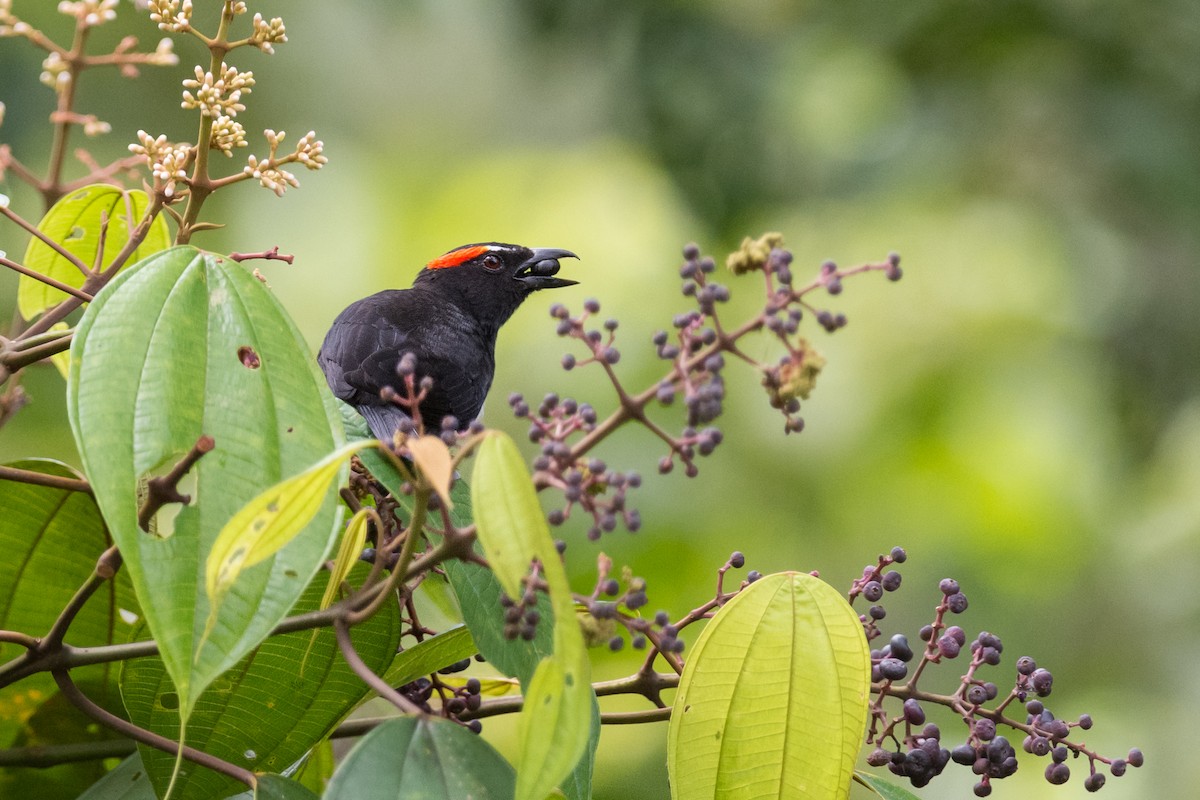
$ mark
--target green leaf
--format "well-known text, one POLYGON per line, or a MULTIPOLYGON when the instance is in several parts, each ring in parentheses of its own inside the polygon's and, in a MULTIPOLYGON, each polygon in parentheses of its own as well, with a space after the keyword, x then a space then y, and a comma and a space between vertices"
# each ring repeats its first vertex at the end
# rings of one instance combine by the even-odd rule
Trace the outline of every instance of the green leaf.
POLYGON ((344 472, 346 458, 357 450, 367 446, 368 442, 357 442, 341 448, 299 474, 280 482, 261 493, 234 515, 220 531, 206 559, 205 585, 211 608, 206 634, 215 621, 225 594, 246 570, 273 556, 299 534, 321 509, 334 479, 344 472))
POLYGON ((500 604, 504 591, 491 571, 476 563, 453 560, 443 564, 459 602, 464 620, 480 652, 491 665, 504 674, 518 679, 527 686, 541 660, 553 653, 555 616, 548 596, 539 593, 536 607, 541 617, 533 640, 527 641, 521 638, 507 639, 503 634, 504 625, 503 610, 500 604))
POLYGON ((401 717, 382 724, 359 741, 338 768, 324 795, 325 800, 509 800, 514 797, 514 775, 512 767, 483 739, 457 724, 433 717, 401 717))
MULTIPOLYGON (((318 742, 323 739, 371 692, 343 660, 331 628, 297 632, 269 637, 228 672, 215 680, 200 697, 188 722, 187 744, 254 771, 280 773, 300 759, 318 742)), ((179 731, 178 699, 160 660, 147 658, 126 662, 122 675, 122 691, 131 722, 174 739, 179 731)), ((399 608, 395 603, 386 603, 379 613, 351 629, 352 642, 366 663, 377 673, 386 670, 394 655, 400 634, 399 608)), ((171 797, 181 800, 221 797, 239 786, 233 779, 186 762, 171 797)), ((168 786, 174 765, 174 756, 144 746, 141 750, 147 772, 160 793, 168 786)), ((320 574, 310 585, 292 611, 300 614, 318 608, 325 581, 320 574)), ((351 581, 363 581, 370 567, 359 562, 351 573, 351 581)))
POLYGON ((158 800, 158 796, 147 776, 139 754, 135 753, 124 760, 81 795, 76 800, 158 800))
POLYGON ((335 769, 336 763, 331 741, 327 738, 318 743, 305 758, 303 763, 293 775, 294 779, 301 783, 315 793, 322 794, 335 769))
POLYGON ((751 584, 719 611, 702 632, 688 657, 674 703, 668 734, 668 766, 673 798, 735 800, 784 797, 841 800, 848 797, 853 767, 865 733, 870 674, 868 647, 857 615, 834 588, 807 573, 772 574, 751 584))
POLYGON ((470 633, 465 626, 459 625, 421 642, 403 651, 396 656, 383 678, 390 686, 401 686, 475 654, 477 650, 470 633))
POLYGON ((532 561, 537 560, 547 583, 553 612, 553 654, 542 659, 525 688, 525 703, 518 721, 517 797, 521 800, 542 800, 576 768, 588 745, 594 697, 590 684, 590 668, 583 637, 574 613, 574 604, 566 574, 536 496, 532 481, 516 445, 506 435, 490 431, 479 446, 473 475, 472 496, 479 541, 501 585, 512 598, 522 594, 522 577, 528 573, 532 561))
MULTIPOLYGON (((136 228, 149 204, 148 196, 142 191, 126 191, 111 185, 97 184, 81 188, 62 197, 46 214, 38 225, 38 229, 75 256, 90 269, 94 267, 99 246, 102 215, 108 217, 102 268, 106 268, 128 241, 131 231, 136 228)), ((25 254, 24 264, 32 270, 74 287, 82 287, 85 278, 76 266, 38 238, 32 237, 25 254)), ((18 308, 23 317, 29 320, 68 298, 66 294, 31 277, 22 275, 18 284, 18 308)), ((165 219, 160 216, 153 222, 147 235, 128 260, 132 264, 170 246, 171 238, 165 219)))
POLYGON ((894 783, 884 780, 877 776, 867 772, 856 770, 854 774, 854 780, 886 800, 922 800, 917 796, 905 788, 894 783))
MULTIPOLYGON (((94 499, 85 493, 0 479, 0 588, 0 628, 41 636, 47 632, 77 589, 92 575, 98 557, 111 543, 94 499)), ((122 570, 84 605, 72 623, 69 640, 73 646, 90 647, 125 642, 130 631, 130 620, 141 614, 127 574, 122 570)), ((55 683, 47 673, 39 673, 0 690, 0 745, 6 746, 45 700, 57 694, 55 683)), ((119 709, 115 665, 105 664, 77 668, 71 672, 76 681, 98 687, 92 698, 111 710, 119 709)), ((60 477, 78 479, 81 475, 62 463, 46 460, 25 460, 7 466, 60 477)), ((5 663, 25 651, 19 645, 0 642, 0 663, 5 663)))
POLYGON ((318 795, 300 783, 278 775, 268 774, 258 776, 253 796, 254 800, 318 800, 318 795))
POLYGON ((204 688, 259 643, 292 606, 314 574, 336 536, 341 507, 329 491, 314 519, 278 553, 244 572, 226 595, 218 624, 200 647, 210 608, 204 589, 207 556, 224 524, 267 486, 304 470, 342 444, 342 427, 324 379, 296 327, 266 287, 237 263, 185 246, 158 253, 124 271, 91 302, 75 333, 68 387, 68 414, 85 469, 174 683, 185 718, 204 688), (193 497, 190 506, 167 505, 156 514, 152 535, 138 527, 139 489, 152 476, 163 474, 188 453, 202 434, 213 437, 216 447, 194 465, 180 489, 193 497))
POLYGON ((479 447, 471 490, 480 544, 491 569, 510 598, 519 599, 524 591, 523 579, 529 574, 532 561, 536 559, 558 563, 559 558, 525 464, 514 443, 506 435, 490 431, 479 447))
POLYGON ((591 700, 591 718, 589 730, 589 737, 583 754, 570 774, 560 786, 568 800, 587 800, 591 799, 595 756, 601 732, 600 709, 594 694, 591 700))

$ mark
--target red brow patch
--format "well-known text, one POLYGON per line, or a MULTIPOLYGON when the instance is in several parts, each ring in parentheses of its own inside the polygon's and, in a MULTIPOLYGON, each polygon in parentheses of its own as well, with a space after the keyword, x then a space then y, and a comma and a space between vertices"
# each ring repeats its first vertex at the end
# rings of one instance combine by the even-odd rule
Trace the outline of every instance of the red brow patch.
POLYGON ((490 250, 490 246, 480 245, 454 250, 427 263, 426 268, 431 269, 440 269, 457 266, 473 259, 490 250))

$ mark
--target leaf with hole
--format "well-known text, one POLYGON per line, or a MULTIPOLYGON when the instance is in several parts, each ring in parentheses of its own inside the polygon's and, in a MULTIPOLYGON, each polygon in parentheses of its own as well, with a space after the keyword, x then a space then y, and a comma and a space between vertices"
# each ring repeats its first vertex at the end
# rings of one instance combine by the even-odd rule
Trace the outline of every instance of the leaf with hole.
POLYGON ((203 637, 211 606, 205 590, 207 558, 226 523, 266 487, 306 469, 343 445, 341 422, 324 379, 298 330, 268 288, 238 263, 185 245, 158 253, 120 273, 87 307, 73 340, 66 404, 77 446, 103 516, 115 540, 186 716, 205 687, 262 641, 303 592, 336 538, 341 507, 333 490, 321 494, 316 515, 277 552, 242 573, 224 595, 219 622, 203 637), (153 536, 138 525, 146 482, 171 470, 204 435, 212 438, 216 447, 196 462, 179 486, 191 503, 163 505, 152 521, 153 536), (258 358, 247 363, 245 348, 251 348, 258 358))
MULTIPOLYGON (((129 240, 132 231, 137 227, 149 204, 149 197, 142 190, 125 191, 113 185, 95 184, 78 189, 59 199, 39 222, 38 229, 90 269, 95 268, 100 245, 103 220, 107 219, 107 230, 104 237, 101 269, 107 268, 129 240)), ((31 237, 22 263, 32 270, 75 288, 82 288, 85 278, 77 266, 37 237, 31 237)), ((28 321, 69 297, 64 292, 23 274, 18 281, 18 310, 28 321)), ((152 223, 146 236, 126 262, 132 264, 170 246, 171 238, 165 219, 159 215, 152 223)))

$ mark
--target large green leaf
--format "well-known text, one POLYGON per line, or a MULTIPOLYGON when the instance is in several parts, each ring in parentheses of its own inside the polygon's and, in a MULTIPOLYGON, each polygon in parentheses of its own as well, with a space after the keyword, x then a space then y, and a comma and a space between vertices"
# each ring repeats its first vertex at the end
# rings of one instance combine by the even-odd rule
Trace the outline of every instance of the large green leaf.
POLYGON ((519 638, 507 639, 504 635, 504 610, 500 603, 504 591, 491 571, 475 562, 447 561, 444 567, 457 597, 466 624, 480 652, 491 665, 504 674, 519 679, 523 685, 527 685, 540 661, 553 652, 554 615, 549 598, 540 594, 536 605, 542 618, 531 641, 519 638))
MULTIPOLYGON (((149 204, 148 196, 142 191, 125 191, 112 185, 96 184, 73 191, 56 202, 39 223, 38 229, 90 268, 94 268, 99 247, 102 216, 108 218, 101 268, 106 268, 127 242, 131 231, 136 228, 149 204)), ((23 263, 32 270, 77 288, 83 285, 84 275, 75 265, 37 237, 30 239, 23 263)), ((23 317, 30 319, 68 298, 64 292, 23 274, 18 283, 18 308, 23 317)), ((127 262, 131 264, 169 247, 171 238, 165 221, 160 215, 151 225, 149 232, 127 262)))
POLYGON ((860 771, 855 771, 854 780, 867 788, 873 793, 887 800, 920 800, 919 797, 900 785, 885 780, 871 773, 860 771))
POLYGON ((345 459, 355 450, 364 447, 364 442, 344 446, 302 472, 267 488, 236 513, 222 528, 209 551, 205 563, 205 589, 210 605, 210 615, 205 627, 205 636, 210 632, 220 613, 222 603, 228 590, 237 583, 246 570, 274 556, 304 530, 322 508, 335 479, 345 477, 345 459))
POLYGON ((135 752, 79 796, 77 800, 159 800, 147 776, 139 755, 135 752))
POLYGON ((478 651, 466 626, 459 625, 414 645, 399 653, 392 662, 391 666, 383 676, 385 681, 394 686, 400 686, 474 655, 478 651))
MULTIPOLYGON (((0 587, 0 628, 41 636, 47 632, 77 589, 92 575, 98 557, 111 543, 94 499, 85 493, 0 479, 0 587)), ((74 646, 97 646, 125 642, 131 628, 125 619, 140 613, 127 574, 122 569, 114 580, 106 582, 73 619, 66 641, 74 646)), ((40 704, 57 692, 51 676, 41 672, 0 690, 0 745, 7 746, 40 704)), ((98 690, 93 699, 114 710, 120 707, 116 689, 116 668, 112 663, 74 669, 73 678, 98 690)), ((46 460, 30 460, 12 463, 8 466, 55 476, 78 479, 80 475, 64 464, 46 460)), ((24 649, 14 644, 0 643, 0 664, 18 656, 24 649)))
POLYGON ((854 763, 864 737, 870 681, 869 653, 859 618, 836 590, 808 573, 778 573, 758 580, 724 606, 705 627, 687 660, 675 699, 668 734, 668 765, 673 797, 687 800, 771 798, 784 797, 817 800, 843 800, 848 796, 854 763))
POLYGON ((242 574, 226 595, 219 620, 207 637, 203 635, 210 608, 204 589, 205 561, 222 526, 265 487, 306 469, 342 444, 342 426, 323 378, 294 324, 266 287, 237 263, 188 247, 177 247, 150 257, 122 273, 91 302, 76 331, 68 389, 68 409, 78 448, 104 517, 119 547, 186 716, 205 687, 259 643, 297 600, 333 542, 341 507, 330 491, 314 519, 280 551, 242 574), (138 526, 138 512, 146 480, 169 471, 204 434, 213 438, 216 449, 201 458, 180 488, 193 497, 190 506, 168 505, 159 511, 148 534, 138 526))
POLYGON ((302 784, 282 776, 269 774, 258 777, 253 795, 254 800, 318 800, 318 795, 302 784))
POLYGON ((514 775, 512 767, 483 739, 455 723, 432 717, 401 717, 382 724, 361 739, 338 768, 324 795, 325 800, 509 800, 514 797, 514 775))
POLYGON ((590 685, 590 668, 583 637, 575 617, 573 600, 568 580, 520 452, 509 436, 490 431, 478 449, 471 490, 479 541, 504 590, 515 599, 523 593, 521 578, 537 560, 548 586, 553 612, 553 653, 541 660, 525 688, 525 702, 518 722, 517 799, 542 800, 578 766, 589 743, 595 698, 590 685))
MULTIPOLYGON (((355 675, 340 654, 332 629, 322 628, 314 638, 311 631, 299 631, 270 637, 202 693, 188 722, 187 743, 192 746, 254 771, 282 773, 321 740, 370 692, 367 686, 355 675)), ((125 663, 120 687, 132 722, 168 737, 176 737, 179 729, 178 699, 160 660, 147 658, 125 663)), ((399 610, 395 603, 386 603, 378 614, 351 629, 352 642, 366 663, 378 673, 386 670, 396 651, 400 630, 399 610)), ((205 800, 230 794, 240 785, 232 779, 186 761, 172 796, 177 800, 205 800)), ((142 747, 141 754, 148 773, 160 794, 169 785, 175 759, 164 751, 142 747)), ((298 614, 318 608, 326 580, 322 573, 310 585, 292 611, 298 614)), ((362 583, 370 568, 360 562, 351 573, 351 584, 362 583)))

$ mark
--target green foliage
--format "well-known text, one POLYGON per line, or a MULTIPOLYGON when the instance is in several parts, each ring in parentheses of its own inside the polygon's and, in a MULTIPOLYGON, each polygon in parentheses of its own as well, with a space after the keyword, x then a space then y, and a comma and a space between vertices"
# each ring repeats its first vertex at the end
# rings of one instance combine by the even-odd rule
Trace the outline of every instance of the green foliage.
MULTIPOLYGON (((332 629, 299 631, 270 637, 213 682, 200 696, 188 721, 187 744, 256 772, 282 773, 325 737, 368 693, 368 687, 356 677, 339 652, 332 629)), ((180 730, 179 699, 160 658, 128 661, 121 674, 121 692, 131 722, 172 739, 180 730)), ((395 654, 400 634, 399 611, 394 602, 351 631, 355 649, 375 672, 386 671, 395 654)), ((175 785, 173 797, 181 800, 219 797, 237 789, 237 781, 198 765, 187 764, 175 785)), ((159 749, 141 747, 143 763, 155 788, 162 794, 170 782, 175 758, 159 749)), ((294 614, 317 610, 323 590, 324 577, 319 574, 290 611, 294 614)), ((351 572, 351 583, 360 584, 369 570, 361 563, 351 572)))
MULTIPOLYGON (((47 633, 78 587, 93 573, 98 555, 112 544, 94 499, 88 493, 0 479, 0 549, 5 555, 0 565, 0 629, 47 633)), ((85 605, 71 625, 70 641, 81 648, 125 642, 131 630, 128 620, 141 613, 127 574, 119 573, 103 593, 85 605)), ((10 745, 38 706, 56 693, 54 680, 43 672, 0 690, 0 743, 10 745)), ((95 700, 112 709, 119 708, 115 665, 102 664, 75 669, 75 679, 93 686, 95 700)), ((41 459, 15 462, 6 466, 42 474, 79 480, 80 475, 65 464, 41 459)), ((16 644, 0 643, 0 664, 14 658, 22 651, 16 644)))
POLYGON ((434 718, 405 717, 386 722, 360 740, 336 772, 325 795, 326 800, 506 800, 514 797, 515 775, 512 767, 485 741, 455 724, 434 718))
POLYGON ((872 792, 885 800, 917 800, 917 796, 902 786, 883 779, 876 775, 868 772, 856 771, 854 775, 854 781, 866 787, 872 792))
POLYGON ((157 796, 143 766, 140 755, 135 753, 121 762, 80 796, 77 800, 157 800, 157 796))
POLYGON ((88 308, 75 334, 67 407, 82 459, 108 526, 119 548, 179 696, 179 706, 185 719, 205 687, 259 643, 295 602, 332 544, 339 509, 330 495, 315 518, 279 552, 243 574, 225 596, 220 623, 204 638, 211 605, 204 591, 207 557, 226 522, 267 485, 310 466, 341 443, 340 421, 331 414, 327 387, 292 323, 264 285, 237 264, 189 247, 178 247, 156 255, 123 272, 88 308), (211 437, 217 446, 193 468, 192 505, 163 505, 146 532, 138 525, 139 508, 152 499, 147 485, 186 456, 202 435, 211 437), (248 361, 247 347, 258 360, 248 361))
MULTIPOLYGON (((78 189, 61 198, 39 222, 38 229, 89 268, 101 271, 110 266, 131 235, 151 202, 146 193, 138 190, 126 191, 114 186, 98 184, 78 189), (101 230, 106 233, 101 243, 101 230)), ((38 238, 32 238, 23 259, 26 266, 39 273, 76 288, 83 287, 85 276, 76 265, 38 238)), ((24 318, 31 320, 68 297, 63 292, 27 275, 21 275, 18 291, 18 309, 24 318)), ((146 236, 130 256, 130 263, 143 259, 170 246, 171 238, 165 219, 158 216, 146 236)))
POLYGON ((308 788, 300 783, 278 775, 265 775, 258 778, 253 796, 255 800, 317 800, 318 796, 308 788))
POLYGON ((807 573, 781 573, 760 578, 720 609, 699 637, 688 658, 673 707, 668 738, 668 761, 674 798, 726 798, 730 800, 787 797, 840 800, 848 797, 853 766, 865 733, 871 664, 859 617, 833 587, 807 573))
POLYGON ((589 744, 593 695, 590 683, 590 669, 582 634, 575 618, 571 589, 523 460, 513 441, 502 434, 487 434, 479 448, 472 487, 472 504, 476 511, 479 540, 493 570, 509 597, 516 600, 525 593, 524 579, 536 560, 550 589, 548 593, 553 613, 553 652, 542 658, 525 688, 525 701, 518 727, 517 800, 541 800, 573 771, 589 744))

